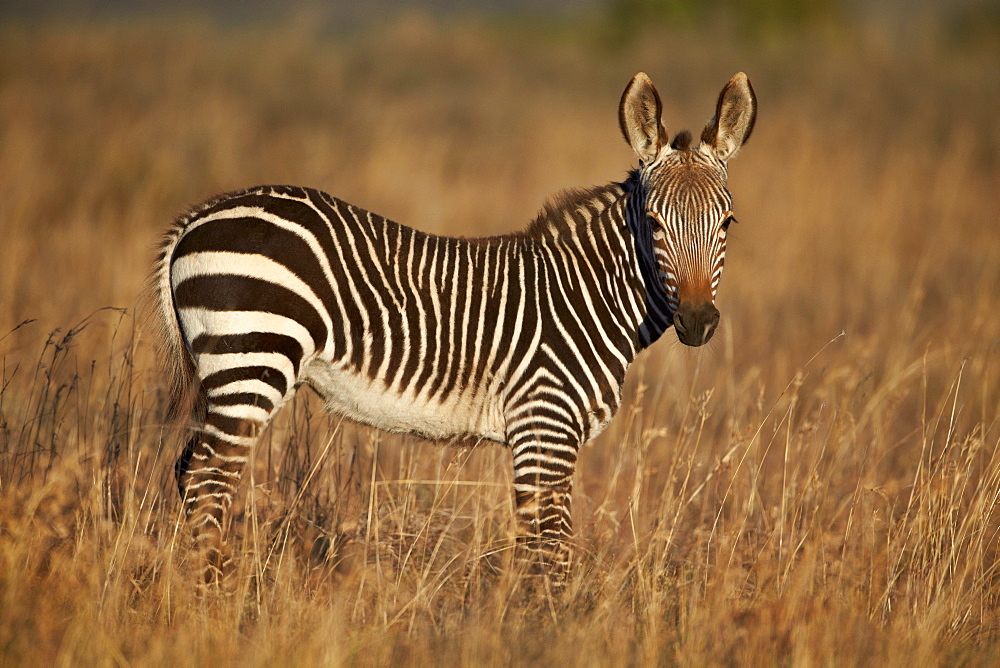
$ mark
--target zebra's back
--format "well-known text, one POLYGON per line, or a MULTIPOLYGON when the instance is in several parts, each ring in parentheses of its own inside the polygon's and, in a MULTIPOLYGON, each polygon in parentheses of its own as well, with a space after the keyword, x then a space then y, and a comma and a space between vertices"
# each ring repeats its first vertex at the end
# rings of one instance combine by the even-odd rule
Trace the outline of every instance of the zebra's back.
POLYGON ((308 383, 326 399, 329 409, 361 422, 392 431, 414 432, 434 439, 468 436, 504 441, 502 398, 498 390, 514 332, 485 327, 488 319, 495 323, 520 288, 495 279, 508 269, 512 240, 467 240, 429 235, 388 220, 315 190, 295 187, 260 187, 217 198, 182 218, 166 243, 161 263, 164 318, 175 317, 179 335, 193 357, 197 374, 208 397, 226 396, 228 416, 263 422, 289 398, 296 384, 308 383))

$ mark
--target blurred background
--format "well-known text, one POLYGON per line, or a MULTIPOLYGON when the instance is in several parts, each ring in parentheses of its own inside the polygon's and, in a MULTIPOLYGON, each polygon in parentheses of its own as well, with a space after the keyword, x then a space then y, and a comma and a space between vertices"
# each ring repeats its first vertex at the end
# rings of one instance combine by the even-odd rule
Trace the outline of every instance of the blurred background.
MULTIPOLYGON (((332 2, 3 1, 0 8, 0 509, 10 515, 60 465, 76 476, 67 506, 119 523, 130 514, 111 482, 142 469, 161 514, 143 526, 150 540, 166 540, 176 506, 167 454, 153 466, 141 456, 158 451, 159 377, 137 309, 160 235, 188 207, 216 193, 264 183, 306 184, 425 231, 472 237, 522 229, 556 191, 621 180, 636 161, 617 129, 621 90, 637 71, 647 71, 661 93, 668 132, 701 131, 724 84, 739 70, 749 74, 760 104, 756 132, 729 168, 736 214, 719 295, 721 331, 706 349, 684 349, 671 334, 641 357, 631 375, 624 414, 581 457, 576 506, 579 535, 597 569, 629 573, 628 551, 640 543, 677 566, 688 616, 644 636, 676 648, 694 651, 693 629, 726 643, 735 624, 768 634, 806 619, 803 605, 828 605, 811 628, 839 652, 943 660, 955 655, 897 652, 907 638, 995 639, 999 602, 996 491, 1000 407, 1000 4, 991 1, 707 0, 332 2), (808 561, 799 597, 782 609, 782 583, 808 561)), ((302 398, 259 454, 257 484, 287 510, 335 422, 315 423, 315 399, 302 398)), ((384 483, 453 473, 451 451, 399 437, 413 448, 370 448, 376 436, 362 428, 337 446, 360 454, 361 506, 368 504, 367 462, 382 457, 384 483)), ((471 525, 485 516, 502 528, 509 515, 509 454, 492 447, 468 456, 456 475, 497 485, 478 496, 496 501, 490 513, 468 510, 471 525)), ((420 496, 382 512, 390 535, 410 521, 392 509, 425 507, 420 496)), ((336 533, 324 513, 335 493, 314 495, 312 525, 336 533)), ((127 657, 160 647, 140 632, 127 657)), ((633 620, 627 600, 607 621, 633 620)), ((406 612, 438 619, 434 602, 406 612)), ((590 644, 562 638, 586 660, 590 644)), ((84 598, 65 604, 87 621, 84 598)), ((10 585, 31 556, 8 569, 10 585)), ((90 534, 63 528, 80 546, 90 534)), ((115 541, 96 537, 96 554, 115 541)))
POLYGON ((482 235, 519 229, 556 190, 619 180, 634 160, 617 132, 616 105, 623 86, 639 69, 649 72, 665 100, 668 130, 699 129, 712 113, 716 93, 735 71, 747 71, 760 97, 759 124, 752 143, 730 171, 740 221, 722 299, 740 322, 785 338, 807 323, 823 332, 862 331, 892 313, 919 280, 927 291, 920 306, 940 313, 997 288, 996 265, 984 250, 995 248, 999 130, 994 118, 1000 83, 996 72, 1000 11, 996 2, 912 2, 664 0, 361 3, 341 2, 7 2, 0 4, 0 165, 1 321, 12 326, 26 318, 78 318, 103 305, 130 306, 159 232, 186 207, 218 192, 266 182, 311 185, 425 231, 482 235), (41 277, 57 279, 40 304, 35 291, 41 277), (931 260, 932 252, 957 254, 931 260))

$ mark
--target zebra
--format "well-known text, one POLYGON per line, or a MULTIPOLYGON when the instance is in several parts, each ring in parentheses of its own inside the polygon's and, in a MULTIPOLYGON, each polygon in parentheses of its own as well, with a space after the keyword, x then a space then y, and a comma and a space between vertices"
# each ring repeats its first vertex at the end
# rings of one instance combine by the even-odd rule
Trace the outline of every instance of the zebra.
POLYGON ((714 114, 695 145, 687 130, 668 140, 660 96, 647 75, 640 72, 627 84, 619 104, 619 128, 639 160, 623 182, 563 193, 550 200, 525 230, 507 235, 471 239, 431 235, 410 228, 311 188, 267 185, 219 196, 182 215, 164 237, 151 280, 161 320, 163 355, 172 374, 169 410, 178 419, 188 418, 188 439, 174 470, 205 585, 221 584, 235 566, 225 539, 231 504, 254 444, 274 416, 303 384, 315 389, 331 412, 386 431, 412 433, 434 440, 466 438, 503 444, 512 450, 515 524, 514 553, 529 571, 561 587, 572 564, 571 492, 579 449, 604 429, 620 406, 626 372, 637 355, 673 326, 681 343, 699 347, 712 337, 720 318, 714 302, 724 263, 727 229, 735 220, 727 180, 727 163, 749 138, 756 120, 756 96, 746 74, 738 73, 721 90, 714 114))

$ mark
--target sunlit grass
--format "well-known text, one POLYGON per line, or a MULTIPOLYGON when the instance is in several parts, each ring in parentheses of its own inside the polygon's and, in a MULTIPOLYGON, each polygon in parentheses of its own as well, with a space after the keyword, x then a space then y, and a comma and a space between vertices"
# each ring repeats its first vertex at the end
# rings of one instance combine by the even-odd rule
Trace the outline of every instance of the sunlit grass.
POLYGON ((19 664, 314 663, 514 663, 988 663, 997 650, 1000 463, 1000 233, 996 189, 1000 140, 991 109, 1000 92, 988 44, 978 58, 918 42, 905 54, 872 37, 719 47, 685 35, 646 40, 618 52, 574 41, 522 42, 474 24, 443 26, 412 16, 376 34, 324 40, 301 24, 225 29, 193 22, 0 28, 0 657, 19 664), (499 447, 432 444, 344 423, 305 390, 264 436, 238 504, 232 532, 239 564, 237 594, 221 601, 194 596, 172 467, 180 437, 161 421, 163 387, 136 305, 159 234, 185 206, 217 192, 265 182, 309 184, 424 230, 469 236, 519 229, 558 188, 619 180, 631 164, 614 116, 621 88, 638 69, 649 72, 664 98, 669 131, 698 127, 711 113, 718 89, 739 69, 750 74, 760 101, 760 125, 730 169, 737 214, 720 291, 721 330, 707 350, 687 350, 669 333, 634 365, 620 415, 581 455, 574 499, 578 566, 562 601, 525 601, 509 558, 512 531, 510 454, 499 447))

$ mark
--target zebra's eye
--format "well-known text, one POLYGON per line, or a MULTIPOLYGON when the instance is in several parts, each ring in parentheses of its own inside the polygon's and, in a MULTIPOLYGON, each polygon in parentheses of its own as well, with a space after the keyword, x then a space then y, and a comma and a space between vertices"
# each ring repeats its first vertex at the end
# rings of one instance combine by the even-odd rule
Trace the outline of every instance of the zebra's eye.
POLYGON ((647 218, 649 221, 652 228, 652 236, 655 241, 662 241, 666 236, 666 227, 665 222, 660 214, 651 210, 650 212, 647 212, 647 218))
POLYGON ((723 231, 728 231, 730 224, 734 223, 738 223, 738 221, 730 212, 722 222, 721 227, 723 231))

